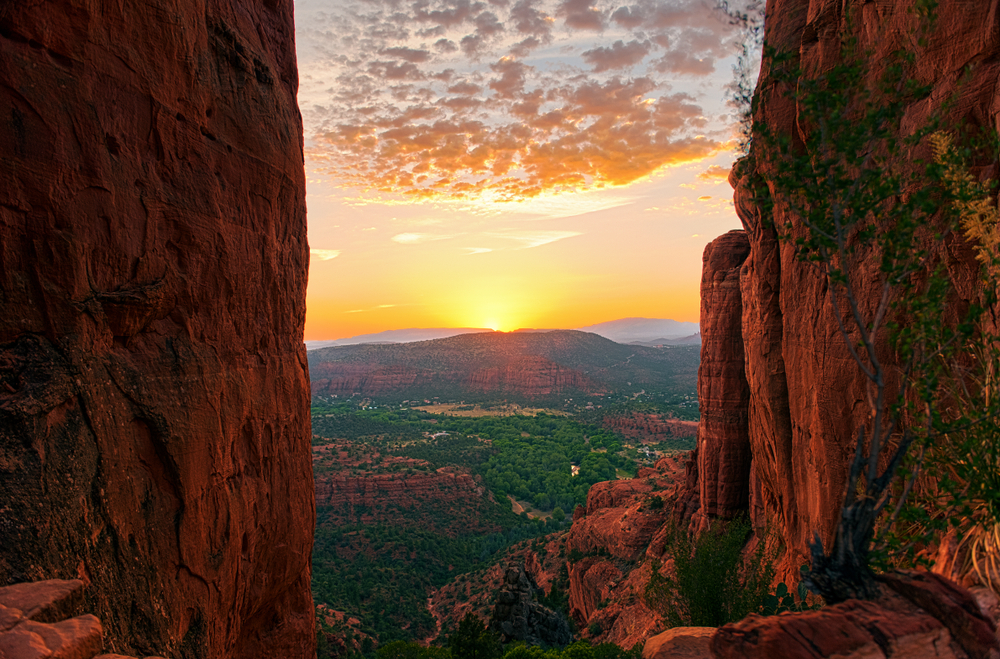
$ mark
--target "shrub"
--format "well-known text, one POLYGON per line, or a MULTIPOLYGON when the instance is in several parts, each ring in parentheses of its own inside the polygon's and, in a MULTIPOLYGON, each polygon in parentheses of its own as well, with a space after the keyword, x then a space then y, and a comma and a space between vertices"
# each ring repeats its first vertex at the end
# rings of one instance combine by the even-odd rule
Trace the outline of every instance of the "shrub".
POLYGON ((715 627, 741 619, 751 613, 761 613, 774 573, 773 556, 765 551, 763 541, 754 553, 744 560, 742 552, 751 528, 748 520, 740 518, 730 522, 722 528, 708 530, 695 541, 682 531, 676 530, 667 547, 674 558, 674 573, 670 576, 662 576, 655 564, 653 575, 645 591, 647 605, 666 619, 671 626, 704 626, 715 627))

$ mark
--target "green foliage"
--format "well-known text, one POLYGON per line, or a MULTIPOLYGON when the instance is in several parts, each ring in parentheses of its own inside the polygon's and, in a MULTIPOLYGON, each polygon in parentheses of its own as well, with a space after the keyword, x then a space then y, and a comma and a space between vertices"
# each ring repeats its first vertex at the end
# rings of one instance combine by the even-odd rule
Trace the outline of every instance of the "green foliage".
POLYGON ((715 627, 741 619, 751 613, 763 613, 768 603, 769 587, 774 576, 773 557, 766 554, 762 542, 749 558, 744 560, 742 552, 751 529, 749 522, 744 517, 730 522, 724 528, 707 530, 695 542, 683 531, 675 530, 667 549, 674 558, 674 575, 662 576, 656 564, 645 592, 645 598, 648 605, 663 616, 671 626, 706 626, 715 627))
POLYGON ((498 633, 486 629, 484 623, 470 611, 460 622, 458 629, 448 640, 448 645, 453 659, 499 659, 503 654, 503 650, 498 633))
POLYGON ((377 659, 450 659, 453 655, 448 649, 434 646, 425 647, 413 642, 395 641, 379 647, 376 651, 375 655, 377 659))
MULTIPOLYGON (((502 659, 641 659, 642 644, 638 644, 629 651, 611 643, 592 645, 585 641, 579 641, 561 649, 550 648, 546 649, 536 646, 531 646, 521 643, 511 644, 502 655, 502 659)), ((379 648, 376 654, 377 659, 449 659, 455 655, 450 648, 424 647, 416 643, 398 641, 379 648)))
POLYGON ((784 582, 778 584, 774 593, 768 593, 764 597, 760 613, 766 616, 789 612, 805 611, 811 608, 807 602, 808 592, 804 582, 800 582, 797 589, 797 596, 790 591, 784 582))

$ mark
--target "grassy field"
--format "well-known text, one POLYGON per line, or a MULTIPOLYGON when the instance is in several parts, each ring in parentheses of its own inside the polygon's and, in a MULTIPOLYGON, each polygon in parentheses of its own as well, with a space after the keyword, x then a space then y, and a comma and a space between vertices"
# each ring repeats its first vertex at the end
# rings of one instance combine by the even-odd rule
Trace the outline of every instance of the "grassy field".
POLYGON ((517 404, 492 405, 485 407, 475 404, 449 403, 423 406, 410 408, 419 411, 447 416, 476 418, 481 417, 498 417, 521 416, 535 417, 539 414, 546 414, 556 416, 569 416, 569 413, 563 411, 541 408, 523 407, 517 404))

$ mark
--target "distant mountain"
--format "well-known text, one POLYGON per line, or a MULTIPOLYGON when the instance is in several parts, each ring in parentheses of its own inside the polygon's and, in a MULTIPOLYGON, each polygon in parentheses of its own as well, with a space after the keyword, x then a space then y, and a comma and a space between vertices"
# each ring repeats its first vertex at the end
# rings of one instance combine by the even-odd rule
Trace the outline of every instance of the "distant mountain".
POLYGON ((336 346, 312 350, 307 353, 314 396, 349 396, 353 394, 407 398, 431 398, 470 399, 501 395, 513 398, 533 399, 564 395, 646 390, 690 390, 695 386, 700 352, 696 347, 653 348, 619 344, 594 334, 571 330, 554 330, 547 332, 490 332, 460 335, 437 340, 400 344, 375 344, 336 346))
POLYGON ((674 338, 660 338, 650 341, 629 341, 627 345, 640 345, 650 347, 673 346, 679 346, 700 345, 701 341, 701 337, 700 333, 696 333, 689 336, 674 338))
POLYGON ((694 335, 700 332, 699 323, 683 322, 666 319, 634 318, 625 318, 578 328, 579 331, 590 332, 620 343, 663 344, 663 340, 678 339, 694 335))
POLYGON ((390 330, 377 333, 361 335, 344 339, 321 341, 306 341, 306 350, 313 350, 332 346, 377 343, 404 343, 431 340, 470 333, 493 332, 488 328, 412 328, 408 329, 390 330))
MULTIPOLYGON (((632 343, 651 346, 662 345, 681 345, 700 342, 700 329, 697 323, 683 322, 666 319, 626 318, 575 329, 579 331, 592 333, 619 343, 632 343)), ((304 342, 308 351, 334 346, 380 343, 405 343, 432 340, 465 334, 493 332, 488 328, 409 328, 362 335, 342 339, 304 342)), ((520 328, 515 333, 541 333, 555 331, 551 329, 520 328)))

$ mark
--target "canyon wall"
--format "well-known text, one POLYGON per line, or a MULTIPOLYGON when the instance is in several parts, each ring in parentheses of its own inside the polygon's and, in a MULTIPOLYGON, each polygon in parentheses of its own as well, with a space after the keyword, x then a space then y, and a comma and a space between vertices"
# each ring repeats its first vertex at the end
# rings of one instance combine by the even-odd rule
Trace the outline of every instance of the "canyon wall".
MULTIPOLYGON (((699 462, 703 513, 726 516, 734 510, 713 500, 712 454, 731 455, 731 442, 750 447, 740 466, 752 456, 752 469, 738 475, 756 526, 769 525, 780 533, 790 551, 782 562, 789 577, 807 560, 806 545, 817 531, 828 547, 839 513, 855 432, 868 416, 865 382, 842 339, 826 287, 816 269, 797 260, 791 243, 778 240, 773 226, 788 226, 792 237, 804 235, 797 216, 778 206, 771 226, 753 202, 749 180, 756 175, 769 182, 764 162, 766 145, 759 141, 732 172, 736 209, 744 227, 750 253, 729 234, 716 239, 706 250, 706 267, 716 259, 715 271, 704 273, 710 282, 732 282, 732 263, 713 256, 723 249, 733 262, 741 259, 737 293, 731 292, 722 305, 703 301, 704 346, 709 346, 714 334, 726 343, 718 349, 704 349, 700 389, 703 420, 699 462), (706 370, 706 350, 713 361, 740 352, 745 355, 745 379, 706 370), (745 418, 747 425, 714 432, 708 423, 717 398, 726 398, 728 414, 745 418), (738 348, 728 339, 739 335, 738 348), (731 311, 739 303, 740 315, 731 311)), ((837 0, 768 0, 766 12, 766 42, 792 53, 807 77, 828 70, 841 60, 840 42, 849 33, 857 38, 872 67, 865 83, 874 88, 895 49, 916 47, 915 80, 932 87, 929 96, 910 100, 901 126, 904 135, 923 125, 946 98, 954 100, 945 117, 945 126, 996 127, 1000 104, 1000 21, 998 1, 942 0, 926 44, 916 46, 916 21, 908 3, 841 2, 837 0), (850 24, 844 7, 854 12, 850 24)), ((757 89, 757 118, 777 133, 801 140, 802 123, 789 84, 778 81, 765 59, 757 89)), ((947 265, 958 286, 950 308, 959 309, 974 293, 977 269, 969 245, 954 239, 946 247, 947 265)), ((861 253, 857 263, 861 307, 869 313, 878 302, 879 262, 873 253, 861 253)), ((977 164, 973 171, 982 178, 997 178, 996 162, 977 164)), ((885 343, 878 347, 883 359, 891 363, 893 353, 885 343)), ((926 150, 909 155, 927 157, 926 150)))
POLYGON ((0 3, 0 420, 0 583, 75 577, 88 583, 86 608, 103 622, 107 649, 125 654, 182 657, 313 657, 314 637, 309 571, 314 511, 309 441, 308 375, 302 341, 307 265, 303 159, 291 0, 156 0, 116 3, 93 0, 0 3))

